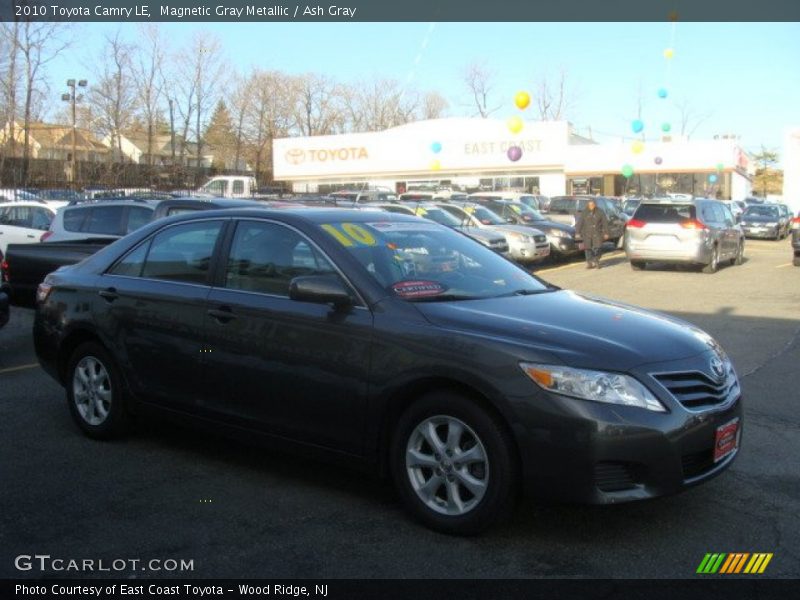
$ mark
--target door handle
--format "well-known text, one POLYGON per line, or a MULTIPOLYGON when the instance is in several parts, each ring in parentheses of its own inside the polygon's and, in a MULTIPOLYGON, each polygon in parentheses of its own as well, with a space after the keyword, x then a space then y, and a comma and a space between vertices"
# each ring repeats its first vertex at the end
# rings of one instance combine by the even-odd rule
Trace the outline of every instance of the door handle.
POLYGON ((35 238, 35 236, 30 234, 28 234, 27 237, 33 239, 35 238))
POLYGON ((236 316, 229 307, 222 307, 218 309, 209 309, 207 312, 208 315, 219 322, 219 323, 224 324, 237 318, 236 316))
POLYGON ((119 296, 114 287, 103 290, 98 291, 98 295, 105 299, 106 301, 111 302, 117 299, 119 296))

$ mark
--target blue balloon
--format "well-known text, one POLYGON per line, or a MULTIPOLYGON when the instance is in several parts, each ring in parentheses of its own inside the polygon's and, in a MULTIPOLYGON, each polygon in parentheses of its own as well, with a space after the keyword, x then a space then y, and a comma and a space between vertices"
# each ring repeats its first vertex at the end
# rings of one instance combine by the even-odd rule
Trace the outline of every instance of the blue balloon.
POLYGON ((433 142, 431 145, 431 150, 435 153, 439 153, 442 149, 442 144, 439 142, 433 142))
POLYGON ((663 99, 667 98, 668 94, 668 91, 664 88, 659 88, 657 94, 659 98, 663 99))
POLYGON ((637 133, 641 132, 644 128, 644 124, 641 120, 637 119, 633 121, 632 121, 631 125, 634 133, 637 133))
POLYGON ((717 176, 713 174, 709 175, 708 179, 710 183, 715 183, 717 180, 717 176))

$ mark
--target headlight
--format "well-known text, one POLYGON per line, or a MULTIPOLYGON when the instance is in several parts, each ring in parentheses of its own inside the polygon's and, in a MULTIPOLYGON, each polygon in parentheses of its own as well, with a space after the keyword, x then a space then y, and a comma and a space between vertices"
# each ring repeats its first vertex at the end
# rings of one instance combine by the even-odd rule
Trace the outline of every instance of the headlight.
POLYGON ((555 237, 563 238, 567 238, 572 237, 568 232, 562 230, 556 229, 554 230, 550 230, 549 234, 555 237))
POLYGON ((638 407, 657 412, 666 412, 665 408, 646 387, 632 377, 623 374, 580 369, 551 365, 520 363, 522 370, 538 385, 548 391, 559 394, 592 401, 638 407))
POLYGON ((529 236, 524 234, 512 232, 513 233, 509 233, 509 237, 523 243, 528 243, 532 242, 532 238, 529 236))
POLYGON ((778 225, 778 223, 776 222, 770 222, 765 224, 769 227, 774 227, 778 225))

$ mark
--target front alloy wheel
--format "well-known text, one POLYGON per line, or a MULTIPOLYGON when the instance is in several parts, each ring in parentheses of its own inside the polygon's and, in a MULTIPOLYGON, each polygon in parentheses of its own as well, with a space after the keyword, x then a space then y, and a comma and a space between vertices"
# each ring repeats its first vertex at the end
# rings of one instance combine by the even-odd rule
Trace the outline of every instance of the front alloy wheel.
POLYGON ((489 463, 484 445, 476 433, 462 421, 452 416, 437 415, 426 419, 413 430, 406 447, 406 468, 410 483, 419 498, 428 508, 441 514, 458 516, 468 513, 478 505, 486 493, 490 475, 489 463))
POLYGON ((86 356, 79 361, 73 373, 73 397, 76 408, 82 419, 91 426, 100 426, 108 417, 113 397, 110 378, 105 366, 94 356, 86 356))

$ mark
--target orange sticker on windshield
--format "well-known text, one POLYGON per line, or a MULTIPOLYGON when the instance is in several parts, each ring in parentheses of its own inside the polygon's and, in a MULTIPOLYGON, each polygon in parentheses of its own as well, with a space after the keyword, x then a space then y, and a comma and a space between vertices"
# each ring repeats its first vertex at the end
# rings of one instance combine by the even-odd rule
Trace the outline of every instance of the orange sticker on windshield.
POLYGON ((411 281, 401 281, 397 282, 392 285, 392 291, 399 296, 405 298, 413 298, 435 296, 444 293, 448 288, 436 281, 420 280, 413 280, 411 281))

